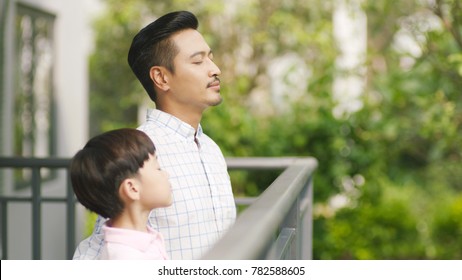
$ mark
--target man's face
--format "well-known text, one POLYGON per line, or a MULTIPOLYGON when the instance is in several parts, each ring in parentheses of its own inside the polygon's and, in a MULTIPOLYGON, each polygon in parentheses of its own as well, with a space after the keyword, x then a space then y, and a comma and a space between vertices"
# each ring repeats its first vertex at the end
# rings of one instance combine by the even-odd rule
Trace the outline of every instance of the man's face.
POLYGON ((179 51, 174 60, 174 65, 175 71, 169 78, 170 94, 176 104, 187 110, 193 110, 200 113, 209 106, 214 106, 220 104, 222 100, 220 93, 220 82, 217 76, 221 74, 221 71, 213 61, 213 55, 210 48, 202 36, 198 31, 192 29, 188 29, 175 34, 172 38, 179 51))

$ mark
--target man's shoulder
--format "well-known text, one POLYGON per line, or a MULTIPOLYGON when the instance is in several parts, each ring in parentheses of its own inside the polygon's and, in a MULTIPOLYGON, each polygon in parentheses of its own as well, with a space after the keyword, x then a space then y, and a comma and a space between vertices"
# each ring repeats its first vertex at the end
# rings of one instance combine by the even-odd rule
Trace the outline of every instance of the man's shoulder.
POLYGON ((209 145, 215 148, 220 149, 217 143, 210 137, 205 133, 203 132, 201 136, 201 142, 204 142, 208 144, 206 145, 209 145))
POLYGON ((99 258, 100 253, 100 249, 103 244, 103 241, 95 235, 94 237, 93 235, 81 241, 77 247, 75 251, 72 259, 75 260, 94 260, 99 258))
POLYGON ((141 131, 142 131, 152 138, 154 135, 156 138, 163 137, 168 137, 171 132, 167 127, 160 125, 155 122, 151 121, 147 121, 136 128, 141 131))

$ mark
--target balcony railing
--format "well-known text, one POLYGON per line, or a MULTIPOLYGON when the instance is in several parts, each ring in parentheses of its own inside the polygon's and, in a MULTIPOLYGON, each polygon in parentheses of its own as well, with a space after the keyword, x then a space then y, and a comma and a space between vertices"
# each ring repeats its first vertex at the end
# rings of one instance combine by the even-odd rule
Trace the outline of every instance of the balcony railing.
MULTIPOLYGON (((317 161, 312 158, 226 158, 230 170, 259 170, 278 169, 283 171, 271 185, 257 198, 236 198, 236 205, 251 204, 239 216, 235 224, 216 245, 212 250, 205 255, 203 259, 312 259, 312 179, 313 173, 317 166, 317 161)), ((28 169, 32 171, 31 186, 31 192, 30 196, 0 194, 1 240, 1 259, 8 259, 8 235, 7 226, 14 221, 8 221, 8 205, 15 203, 31 203, 32 245, 32 259, 42 259, 42 209, 43 203, 60 203, 65 205, 66 211, 66 258, 71 260, 76 246, 76 201, 72 191, 70 181, 66 178, 64 197, 50 197, 42 195, 42 189, 43 185, 40 170, 44 168, 67 170, 69 159, 0 157, 0 170, 13 169, 28 169)))
MULTIPOLYGON (((56 169, 67 169, 70 159, 44 158, 0 157, 0 170, 8 168, 19 169, 28 169, 32 171, 31 182, 31 196, 17 195, 0 195, 1 236, 2 260, 8 259, 9 246, 8 245, 8 233, 7 228, 10 221, 8 221, 8 206, 13 203, 30 203, 31 207, 32 241, 32 259, 37 260, 41 259, 42 229, 42 207, 44 203, 58 203, 66 205, 66 258, 71 260, 76 246, 75 229, 75 206, 76 200, 74 196, 70 181, 68 179, 65 187, 66 193, 65 197, 42 196, 42 185, 41 170, 45 168, 56 169)), ((20 223, 29 221, 17 221, 20 223)))
POLYGON ((285 169, 282 173, 238 218, 235 224, 212 249, 203 259, 312 259, 312 179, 313 173, 317 166, 317 161, 312 158, 228 158, 227 161, 229 169, 285 169))

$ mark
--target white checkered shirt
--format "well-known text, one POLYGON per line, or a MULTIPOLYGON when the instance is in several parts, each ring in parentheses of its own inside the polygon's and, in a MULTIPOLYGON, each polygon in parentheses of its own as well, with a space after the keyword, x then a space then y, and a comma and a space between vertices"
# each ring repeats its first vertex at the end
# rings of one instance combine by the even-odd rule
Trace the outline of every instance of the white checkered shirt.
MULTIPOLYGON (((167 208, 154 209, 149 216, 149 225, 164 235, 167 252, 171 259, 198 259, 209 249, 234 222, 236 217, 236 210, 226 163, 222 154, 216 143, 203 133, 200 124, 196 135, 195 129, 170 114, 155 109, 148 111, 147 121, 138 128, 144 132, 154 141, 158 161, 162 169, 168 171, 173 193, 173 205, 167 208)), ((103 235, 100 229, 105 220, 99 217, 92 235, 81 242, 75 252, 73 259, 98 259, 103 242, 103 235)))

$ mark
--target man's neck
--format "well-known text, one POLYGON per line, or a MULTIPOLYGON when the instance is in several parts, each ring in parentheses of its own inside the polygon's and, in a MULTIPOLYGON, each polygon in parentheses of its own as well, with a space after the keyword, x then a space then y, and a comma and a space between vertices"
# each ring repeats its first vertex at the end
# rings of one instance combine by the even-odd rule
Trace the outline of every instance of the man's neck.
POLYGON ((202 117, 202 113, 198 113, 191 110, 185 109, 179 109, 166 106, 162 106, 164 107, 157 107, 157 109, 164 112, 174 116, 184 122, 192 126, 195 129, 196 133, 202 117))

